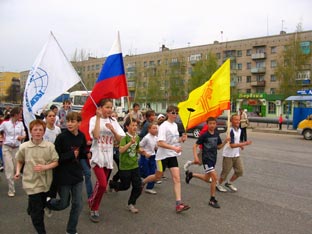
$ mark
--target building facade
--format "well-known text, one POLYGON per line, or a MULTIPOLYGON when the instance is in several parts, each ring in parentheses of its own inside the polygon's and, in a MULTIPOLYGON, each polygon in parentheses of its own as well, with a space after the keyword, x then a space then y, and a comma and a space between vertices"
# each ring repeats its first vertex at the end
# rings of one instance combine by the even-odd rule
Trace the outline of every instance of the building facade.
MULTIPOLYGON (((275 72, 279 59, 285 49, 298 33, 288 33, 282 32, 278 35, 224 42, 216 41, 212 44, 175 49, 166 48, 164 44, 157 52, 134 55, 124 55, 124 62, 129 92, 130 100, 140 103, 143 108, 148 108, 150 107, 158 112, 164 112, 168 104, 176 104, 186 99, 189 91, 189 84, 194 66, 198 61, 206 60, 209 54, 213 54, 217 59, 218 64, 221 65, 228 57, 231 61, 231 93, 232 111, 236 111, 240 108, 246 109, 250 112, 260 116, 276 117, 282 114, 292 115, 291 110, 297 104, 286 102, 280 86, 280 82, 275 72)), ((88 90, 92 90, 104 62, 106 58, 99 58, 90 57, 85 61, 71 62, 82 79, 88 90)), ((299 33, 302 47, 309 55, 311 52, 312 31, 304 31, 299 33)), ((311 89, 311 73, 312 63, 311 58, 300 77, 294 79, 303 79, 303 88, 311 89)), ((81 85, 76 85, 74 90, 83 89, 81 85)))
POLYGON ((11 103, 19 103, 21 102, 20 95, 20 73, 14 72, 0 72, 0 103, 10 102, 11 103))

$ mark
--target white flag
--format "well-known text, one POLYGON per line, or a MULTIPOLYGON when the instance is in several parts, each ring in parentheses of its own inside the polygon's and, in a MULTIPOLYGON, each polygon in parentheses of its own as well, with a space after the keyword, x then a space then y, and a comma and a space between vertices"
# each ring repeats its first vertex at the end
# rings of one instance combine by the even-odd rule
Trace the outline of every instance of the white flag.
POLYGON ((25 124, 28 128, 31 121, 35 119, 35 114, 40 114, 43 107, 52 101, 80 81, 80 78, 71 63, 69 62, 52 33, 51 33, 47 42, 38 56, 28 76, 25 87, 23 102, 23 113, 25 124))

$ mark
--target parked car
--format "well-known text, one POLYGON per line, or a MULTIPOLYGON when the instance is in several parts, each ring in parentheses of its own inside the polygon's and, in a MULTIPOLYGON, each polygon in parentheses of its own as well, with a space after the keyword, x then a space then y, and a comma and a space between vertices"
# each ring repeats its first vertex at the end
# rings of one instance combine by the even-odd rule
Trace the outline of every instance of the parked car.
MULTIPOLYGON (((198 138, 200 132, 206 123, 207 122, 202 122, 202 123, 188 130, 187 133, 191 133, 193 137, 198 138)), ((217 125, 216 129, 217 129, 219 133, 223 133, 227 131, 227 125, 226 120, 220 119, 218 117, 217 121, 217 125)), ((176 122, 178 126, 179 133, 181 134, 185 131, 184 128, 184 127, 180 119, 181 118, 177 118, 176 122)))
POLYGON ((298 124, 297 131, 299 134, 303 135, 304 139, 308 140, 312 140, 312 114, 310 115, 304 120, 303 120, 298 124))

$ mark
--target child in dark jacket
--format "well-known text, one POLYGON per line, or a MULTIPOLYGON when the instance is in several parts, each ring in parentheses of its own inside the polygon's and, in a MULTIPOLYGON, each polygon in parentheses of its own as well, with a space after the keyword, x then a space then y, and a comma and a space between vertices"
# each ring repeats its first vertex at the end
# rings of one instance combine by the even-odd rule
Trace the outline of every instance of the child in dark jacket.
POLYGON ((60 199, 51 198, 48 202, 48 208, 52 210, 62 210, 68 207, 71 199, 71 204, 72 204, 66 232, 70 234, 74 234, 77 233, 77 227, 78 221, 82 208, 82 197, 83 175, 83 170, 79 159, 85 159, 87 154, 86 149, 86 140, 84 134, 78 130, 82 119, 80 113, 74 112, 69 112, 66 117, 67 130, 58 135, 55 141, 55 146, 56 150, 59 155, 59 166, 55 170, 55 179, 60 197, 60 199))

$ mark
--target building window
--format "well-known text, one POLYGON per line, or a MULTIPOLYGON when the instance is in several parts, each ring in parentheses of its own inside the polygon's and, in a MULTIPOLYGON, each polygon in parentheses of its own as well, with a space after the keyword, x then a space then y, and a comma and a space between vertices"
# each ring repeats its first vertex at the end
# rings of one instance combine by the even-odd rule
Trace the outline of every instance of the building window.
POLYGON ((216 53, 216 58, 219 59, 221 58, 221 53, 216 53))
POLYGON ((237 57, 242 57, 242 52, 243 51, 239 50, 237 52, 237 57))
POLYGON ((268 105, 269 105, 268 109, 268 113, 271 114, 276 114, 276 104, 273 102, 269 102, 268 105))
POLYGON ((271 54, 273 54, 277 53, 277 47, 276 46, 272 46, 271 49, 271 54))
POLYGON ((237 69, 240 70, 242 70, 242 64, 240 63, 237 64, 237 69))
POLYGON ((276 93, 276 89, 274 88, 270 88, 270 94, 275 94, 276 93))
POLYGON ((246 79, 246 83, 251 83, 251 76, 247 76, 246 79))
POLYGON ((283 104, 283 115, 284 113, 287 117, 288 114, 292 114, 292 103, 290 102, 286 102, 288 103, 283 104))
POLYGON ((246 56, 251 56, 252 52, 252 50, 251 49, 247 49, 246 52, 246 56))
POLYGON ((271 60, 271 68, 275 68, 277 65, 277 64, 276 60, 271 60))
POLYGON ((256 93, 264 93, 264 88, 262 87, 258 87, 260 88, 256 88, 256 93))
POLYGON ((276 76, 275 75, 271 75, 270 80, 272 82, 276 82, 276 76))
POLYGON ((147 67, 147 62, 145 60, 143 65, 145 66, 143 67, 147 67))
POLYGON ((246 93, 250 94, 251 93, 251 89, 246 89, 246 93))
POLYGON ((247 69, 250 70, 251 68, 251 62, 247 62, 247 69))
POLYGON ((242 76, 237 76, 237 83, 241 83, 242 81, 242 76))
POLYGON ((161 65, 161 60, 157 60, 157 65, 161 65))

